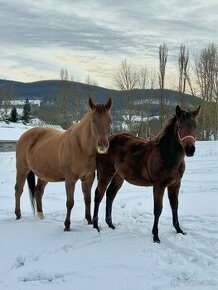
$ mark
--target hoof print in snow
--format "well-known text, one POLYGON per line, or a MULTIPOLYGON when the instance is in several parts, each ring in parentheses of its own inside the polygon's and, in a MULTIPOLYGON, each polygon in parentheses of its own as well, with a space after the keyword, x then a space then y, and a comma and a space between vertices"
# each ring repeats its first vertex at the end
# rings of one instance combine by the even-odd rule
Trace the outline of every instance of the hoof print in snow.
POLYGON ((37 282, 37 281, 41 283, 50 283, 57 280, 63 280, 63 275, 61 274, 50 274, 43 272, 32 272, 25 276, 19 278, 19 281, 22 282, 33 282, 33 281, 37 282))
POLYGON ((26 262, 26 258, 23 256, 18 256, 13 267, 14 268, 19 268, 24 266, 26 262))

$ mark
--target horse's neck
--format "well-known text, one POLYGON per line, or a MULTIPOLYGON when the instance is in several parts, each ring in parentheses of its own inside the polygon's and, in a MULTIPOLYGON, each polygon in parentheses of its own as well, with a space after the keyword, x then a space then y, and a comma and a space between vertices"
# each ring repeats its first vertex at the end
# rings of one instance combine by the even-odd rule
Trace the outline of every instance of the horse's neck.
POLYGON ((91 127, 91 117, 89 111, 80 121, 77 125, 75 129, 74 127, 71 134, 75 134, 78 139, 80 146, 84 154, 91 155, 96 151, 95 142, 95 141, 92 134, 91 127))
POLYGON ((165 162, 167 163, 169 167, 176 167, 183 161, 184 157, 184 151, 182 148, 181 144, 179 143, 177 130, 176 123, 170 124, 170 128, 166 128, 169 130, 166 130, 164 135, 160 138, 159 144, 161 152, 165 162))

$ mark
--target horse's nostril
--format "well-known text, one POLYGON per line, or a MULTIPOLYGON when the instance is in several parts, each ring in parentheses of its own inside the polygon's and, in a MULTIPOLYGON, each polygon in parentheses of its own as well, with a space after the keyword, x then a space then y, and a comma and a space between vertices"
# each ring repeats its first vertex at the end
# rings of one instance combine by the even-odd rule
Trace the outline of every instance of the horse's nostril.
POLYGON ((98 141, 97 144, 97 146, 101 148, 101 147, 105 147, 105 148, 109 147, 109 142, 107 141, 103 141, 105 142, 98 141))

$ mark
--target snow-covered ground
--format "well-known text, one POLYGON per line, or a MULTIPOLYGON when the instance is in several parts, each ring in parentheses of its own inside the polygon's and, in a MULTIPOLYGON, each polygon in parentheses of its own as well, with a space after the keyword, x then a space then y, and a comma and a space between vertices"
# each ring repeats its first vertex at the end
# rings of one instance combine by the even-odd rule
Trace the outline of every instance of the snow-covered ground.
POLYGON ((19 139, 22 134, 31 128, 34 127, 38 126, 43 127, 47 127, 54 128, 59 130, 63 130, 60 126, 56 125, 52 125, 44 123, 40 120, 38 119, 34 119, 31 121, 31 125, 25 125, 22 123, 15 123, 11 122, 8 124, 3 121, 0 121, 0 140, 10 140, 15 141, 19 139))
POLYGON ((21 123, 12 123, 12 122, 8 124, 3 121, 1 121, 0 124, 0 140, 11 140, 15 141, 19 139, 22 134, 29 129, 33 127, 29 126, 28 126, 21 123))
MULTIPOLYGON (((62 290, 74 289, 79 290, 111 290, 174 289, 217 289, 218 259, 218 142, 196 142, 197 151, 195 156, 187 159, 186 171, 183 180, 180 195, 179 215, 181 227, 187 232, 186 236, 176 234, 171 224, 171 213, 166 194, 165 194, 163 214, 160 219, 159 228, 160 244, 153 244, 151 232, 153 220, 153 212, 152 189, 133 186, 125 183, 115 199, 113 213, 114 221, 117 227, 114 231, 108 228, 104 221, 104 210, 105 200, 102 202, 99 215, 101 228, 100 234, 84 221, 84 204, 79 182, 76 187, 75 205, 72 211, 72 232, 63 232, 63 224, 65 217, 65 191, 63 183, 51 183, 47 186, 43 201, 46 217, 44 221, 32 216, 27 187, 25 187, 21 202, 23 217, 20 221, 15 221, 14 210, 15 153, 0 153, 0 290, 41 290, 45 289, 62 290)), ((91 191, 94 192, 96 183, 91 191)))

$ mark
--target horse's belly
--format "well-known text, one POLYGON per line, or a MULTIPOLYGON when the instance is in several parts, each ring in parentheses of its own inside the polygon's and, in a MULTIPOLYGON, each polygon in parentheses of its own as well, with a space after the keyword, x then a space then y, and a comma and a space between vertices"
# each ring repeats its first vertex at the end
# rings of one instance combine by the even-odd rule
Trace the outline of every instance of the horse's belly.
POLYGON ((152 186, 151 180, 150 182, 147 178, 146 178, 143 176, 139 176, 131 174, 127 174, 127 172, 119 172, 119 174, 123 179, 132 184, 138 186, 152 186))
POLYGON ((36 176, 45 181, 52 182, 57 182, 64 181, 65 179, 63 175, 57 172, 53 172, 50 170, 45 169, 47 168, 32 168, 31 170, 33 171, 36 176))
POLYGON ((116 168, 120 176, 125 180, 130 183, 134 185, 141 186, 152 186, 152 182, 150 181, 148 176, 144 176, 146 175, 141 173, 143 172, 138 172, 132 168, 128 167, 118 167, 120 168, 116 168))
POLYGON ((130 183, 137 186, 152 186, 152 183, 150 181, 143 179, 137 179, 133 178, 135 179, 130 179, 126 178, 125 180, 130 183))

